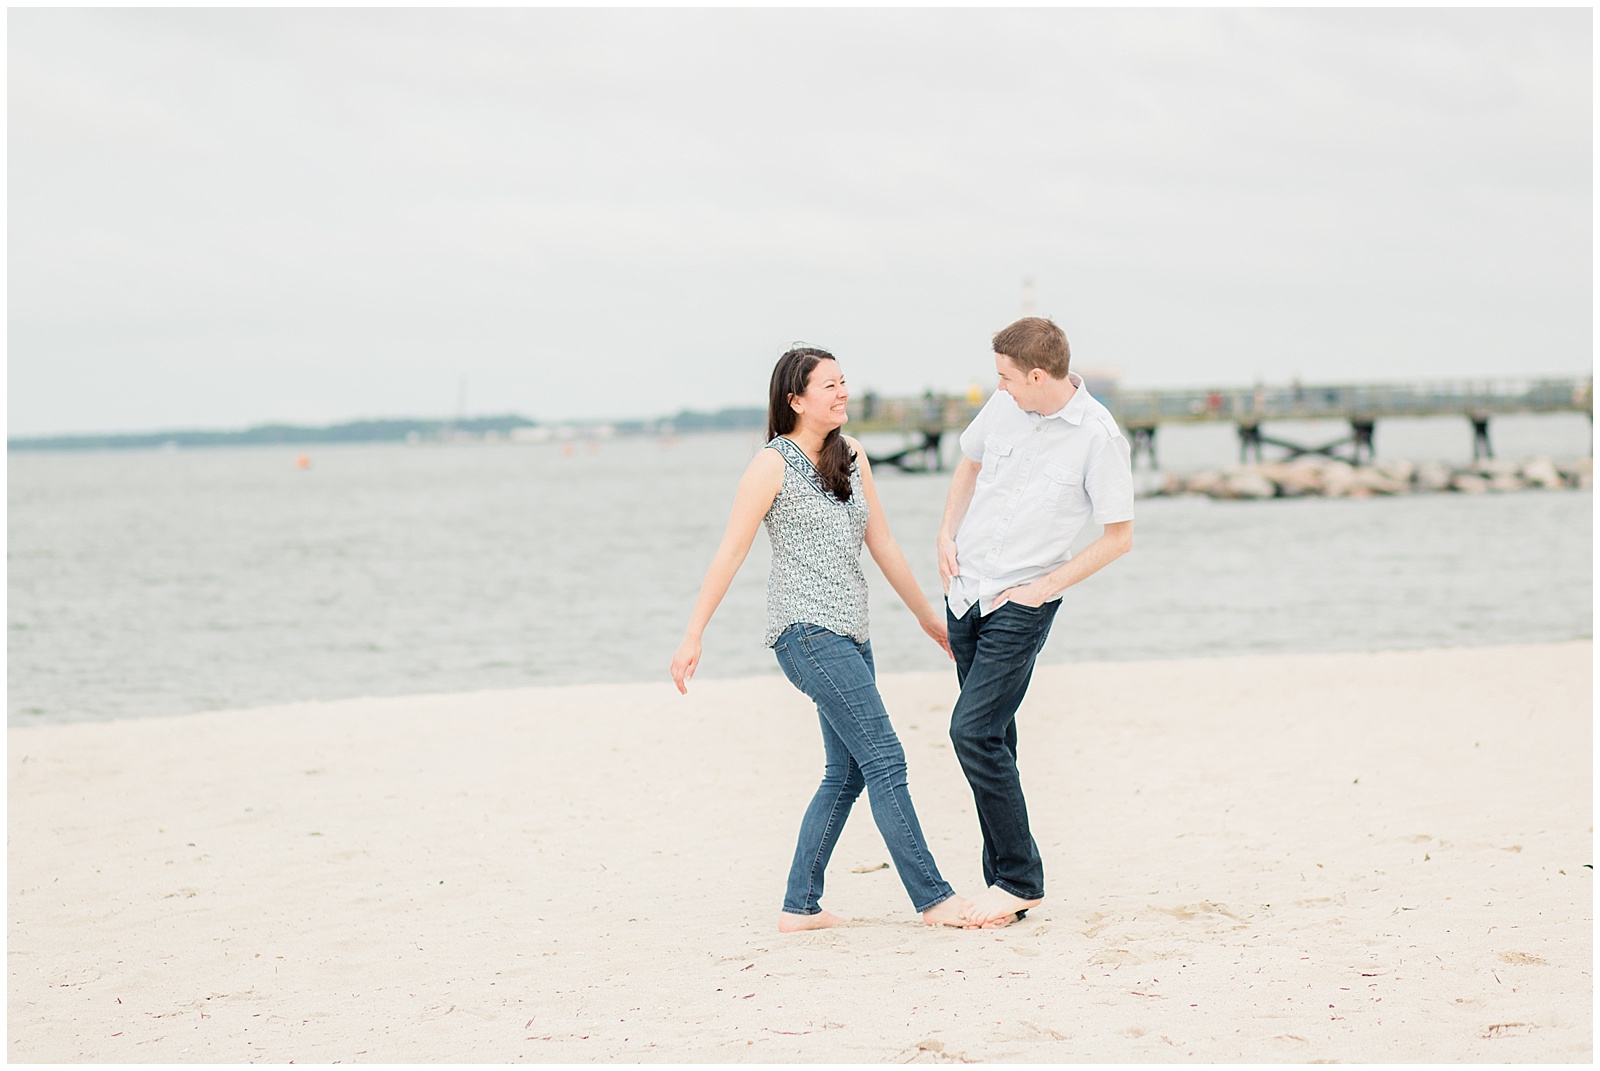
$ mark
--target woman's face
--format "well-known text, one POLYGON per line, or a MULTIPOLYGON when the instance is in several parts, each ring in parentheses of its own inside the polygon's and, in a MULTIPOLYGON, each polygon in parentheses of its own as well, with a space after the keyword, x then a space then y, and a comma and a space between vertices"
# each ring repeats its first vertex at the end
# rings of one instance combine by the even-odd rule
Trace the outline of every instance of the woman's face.
POLYGON ((790 404, 802 421, 810 423, 826 431, 843 425, 847 420, 846 404, 849 394, 844 378, 836 361, 832 359, 822 359, 814 366, 809 376, 804 395, 791 395, 790 404))

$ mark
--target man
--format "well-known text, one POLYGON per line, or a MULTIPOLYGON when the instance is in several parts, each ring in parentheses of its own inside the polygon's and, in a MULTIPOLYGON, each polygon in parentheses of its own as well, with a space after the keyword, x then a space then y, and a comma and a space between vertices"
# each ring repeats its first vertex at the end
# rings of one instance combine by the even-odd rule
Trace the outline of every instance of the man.
POLYGON ((1028 316, 997 333, 992 340, 999 387, 959 439, 963 455, 953 475, 938 539, 939 568, 946 594, 950 643, 962 689, 952 715, 950 737, 973 792, 983 839, 983 875, 988 886, 962 915, 969 925, 991 928, 1011 924, 1043 899, 1043 865, 1030 830, 1017 767, 1016 715, 1065 590, 1100 570, 1132 547, 1133 491, 1129 447, 1108 411, 1069 370, 1070 351, 1063 331, 1049 319, 1028 316), (1073 540, 1091 517, 1104 527, 1101 535, 1078 555, 1070 553, 1073 540))

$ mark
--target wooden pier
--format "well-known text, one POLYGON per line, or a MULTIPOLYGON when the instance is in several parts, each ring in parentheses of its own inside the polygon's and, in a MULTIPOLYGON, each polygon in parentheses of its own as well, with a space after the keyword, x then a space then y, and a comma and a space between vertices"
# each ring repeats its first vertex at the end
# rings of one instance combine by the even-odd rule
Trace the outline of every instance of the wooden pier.
POLYGON ((853 434, 899 433, 903 440, 902 449, 880 455, 868 454, 873 466, 893 465, 907 472, 943 471, 942 440, 946 432, 960 433, 978 412, 988 397, 977 390, 961 395, 942 395, 929 392, 918 398, 883 398, 870 391, 849 402, 849 431, 853 434))
MULTIPOLYGON (((1374 428, 1381 418, 1459 416, 1473 425, 1473 459, 1494 457, 1489 435, 1490 419, 1502 415, 1579 412, 1593 419, 1592 377, 1462 380, 1417 383, 1289 385, 1207 389, 1126 390, 1090 377, 1086 381, 1091 392, 1108 407, 1129 439, 1135 460, 1142 454, 1153 468, 1157 466, 1155 444, 1157 431, 1165 424, 1232 423, 1238 429, 1242 461, 1263 460, 1263 446, 1284 450, 1286 459, 1315 454, 1363 465, 1372 460, 1374 428), (1268 435, 1263 425, 1312 421, 1346 423, 1350 433, 1329 442, 1310 444, 1292 441, 1281 431, 1268 435)), ((851 402, 851 430, 859 434, 900 433, 904 449, 869 458, 876 465, 894 465, 906 471, 943 471, 941 442, 945 433, 962 431, 988 397, 977 392, 960 395, 926 394, 919 398, 882 398, 870 392, 851 402)))

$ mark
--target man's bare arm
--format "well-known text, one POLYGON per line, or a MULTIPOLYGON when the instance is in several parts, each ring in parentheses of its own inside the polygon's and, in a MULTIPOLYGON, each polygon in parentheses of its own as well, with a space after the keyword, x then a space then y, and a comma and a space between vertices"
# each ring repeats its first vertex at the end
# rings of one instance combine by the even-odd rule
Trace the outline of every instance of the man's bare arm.
POLYGON ((1000 594, 994 604, 995 608, 1007 601, 1015 601, 1027 606, 1039 606, 1067 588, 1083 581, 1130 550, 1133 543, 1133 521, 1106 524, 1101 535, 1080 553, 1050 573, 1034 581, 1008 589, 1000 594))
POLYGON ((937 551, 940 577, 944 591, 948 593, 951 579, 958 574, 957 555, 955 535, 971 503, 981 464, 963 455, 953 475, 937 540, 937 551))

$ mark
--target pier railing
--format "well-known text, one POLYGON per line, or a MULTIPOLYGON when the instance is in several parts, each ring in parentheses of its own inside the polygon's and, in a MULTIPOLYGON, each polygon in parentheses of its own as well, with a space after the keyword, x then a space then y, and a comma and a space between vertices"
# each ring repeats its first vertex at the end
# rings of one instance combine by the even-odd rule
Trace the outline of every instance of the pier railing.
POLYGON ((853 397, 848 404, 851 432, 933 431, 960 430, 965 428, 987 399, 988 394, 969 394, 955 395, 931 394, 910 398, 896 397, 884 398, 869 392, 865 395, 853 397))
POLYGON ((1592 377, 1444 381, 1420 383, 1301 385, 1206 390, 1200 389, 1134 391, 1112 390, 1102 399, 1125 428, 1152 427, 1167 423, 1256 422, 1291 420, 1370 420, 1382 417, 1456 415, 1477 418, 1518 413, 1575 411, 1592 413, 1592 377))
MULTIPOLYGON (((1346 448, 1357 465, 1372 457, 1373 426, 1379 418, 1443 416, 1456 415, 1472 422, 1475 456, 1492 456, 1487 434, 1490 417, 1510 414, 1580 412, 1593 416, 1593 376, 1430 381, 1417 383, 1260 385, 1246 388, 1191 388, 1156 390, 1124 390, 1114 384, 1089 381, 1089 390, 1106 405, 1130 438, 1135 456, 1146 454, 1153 465, 1156 429, 1165 424, 1233 423, 1239 430, 1242 460, 1252 451, 1260 461, 1263 443, 1283 449, 1292 457, 1310 453, 1334 457, 1346 448), (1349 424, 1351 435, 1317 447, 1264 435, 1261 424, 1287 421, 1340 421, 1349 424)), ((976 390, 960 395, 926 394, 919 398, 884 398, 869 392, 850 401, 852 430, 858 433, 900 432, 906 436, 905 449, 872 460, 911 469, 942 468, 940 441, 945 432, 964 428, 988 398, 976 390)))

